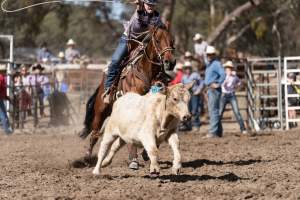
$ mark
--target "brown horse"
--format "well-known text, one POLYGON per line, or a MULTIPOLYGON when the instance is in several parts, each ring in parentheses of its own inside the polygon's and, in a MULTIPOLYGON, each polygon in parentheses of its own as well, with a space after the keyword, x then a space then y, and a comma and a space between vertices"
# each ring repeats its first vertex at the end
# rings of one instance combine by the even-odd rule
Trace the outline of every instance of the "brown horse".
POLYGON ((88 150, 88 156, 91 156, 93 148, 99 137, 99 132, 106 119, 111 113, 113 103, 115 99, 115 94, 120 92, 123 94, 129 92, 134 92, 143 95, 148 92, 152 84, 156 81, 160 81, 165 74, 165 70, 170 70, 175 66, 176 62, 173 53, 174 48, 173 45, 173 40, 168 28, 163 28, 151 27, 148 32, 144 33, 145 35, 143 41, 141 42, 135 39, 129 39, 129 44, 131 49, 135 49, 130 57, 127 65, 118 78, 117 83, 112 86, 110 94, 111 103, 109 104, 104 103, 103 99, 104 89, 104 78, 100 81, 100 85, 97 91, 96 101, 94 105, 94 117, 92 123, 92 128, 90 140, 90 146, 88 150))

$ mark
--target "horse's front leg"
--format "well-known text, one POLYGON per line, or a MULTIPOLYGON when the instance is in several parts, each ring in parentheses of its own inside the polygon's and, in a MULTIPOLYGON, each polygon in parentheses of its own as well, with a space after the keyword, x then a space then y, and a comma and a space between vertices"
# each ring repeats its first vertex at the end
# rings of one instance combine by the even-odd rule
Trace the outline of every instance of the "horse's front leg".
POLYGON ((172 171, 173 174, 178 175, 182 166, 181 165, 181 157, 179 149, 180 144, 179 143, 179 139, 177 134, 175 133, 172 133, 168 139, 168 142, 172 149, 174 156, 172 171))

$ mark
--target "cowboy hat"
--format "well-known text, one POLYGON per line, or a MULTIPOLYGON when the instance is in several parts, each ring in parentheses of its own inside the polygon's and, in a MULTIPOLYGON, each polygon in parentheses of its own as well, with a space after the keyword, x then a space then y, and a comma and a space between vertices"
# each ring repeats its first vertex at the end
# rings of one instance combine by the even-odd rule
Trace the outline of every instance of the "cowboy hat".
POLYGON ((46 69, 39 64, 34 64, 32 67, 33 72, 34 71, 38 69, 39 70, 44 71, 42 70, 46 69))
POLYGON ((189 58, 187 57, 192 57, 193 56, 191 52, 187 51, 187 53, 186 51, 184 57, 189 58))
POLYGON ((152 5, 157 5, 158 4, 157 0, 142 0, 144 3, 152 5))
POLYGON ((223 64, 224 68, 234 68, 234 65, 232 61, 228 61, 223 64))
POLYGON ((67 45, 76 45, 76 44, 73 39, 69 39, 67 43, 67 45))
POLYGON ((216 54, 216 50, 215 47, 211 46, 207 46, 206 50, 206 54, 216 54))
POLYGON ((181 63, 177 63, 175 67, 175 70, 182 70, 183 68, 183 64, 181 63))
POLYGON ((60 51, 58 55, 59 58, 64 58, 65 57, 64 52, 60 51))
POLYGON ((190 61, 186 61, 183 66, 184 69, 188 68, 192 68, 192 63, 190 61))
POLYGON ((193 39, 195 41, 199 41, 197 40, 203 39, 203 37, 200 33, 196 33, 193 39))

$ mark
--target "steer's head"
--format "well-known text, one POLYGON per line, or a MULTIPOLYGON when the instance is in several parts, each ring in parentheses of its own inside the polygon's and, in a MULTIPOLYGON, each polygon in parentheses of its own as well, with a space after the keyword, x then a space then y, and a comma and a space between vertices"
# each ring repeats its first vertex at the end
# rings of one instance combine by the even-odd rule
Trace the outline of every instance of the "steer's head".
POLYGON ((189 90, 193 85, 193 83, 189 85, 178 84, 174 86, 171 86, 167 88, 167 93, 166 108, 168 113, 176 118, 180 119, 182 121, 186 121, 190 119, 191 115, 189 111, 188 106, 191 96, 189 92, 189 90))

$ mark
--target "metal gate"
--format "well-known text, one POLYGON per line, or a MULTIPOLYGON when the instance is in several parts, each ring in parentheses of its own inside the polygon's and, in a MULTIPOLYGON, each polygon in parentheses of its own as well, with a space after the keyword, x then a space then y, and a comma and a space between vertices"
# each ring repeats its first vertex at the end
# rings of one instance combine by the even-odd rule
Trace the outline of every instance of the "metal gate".
MULTIPOLYGON (((1 64, 4 65, 4 71, 6 71, 7 79, 7 96, 12 97, 12 72, 14 59, 13 56, 13 36, 11 35, 0 35, 0 39, 8 40, 9 44, 9 54, 7 58, 1 58, 0 61, 1 64)), ((7 113, 9 117, 10 106, 11 107, 9 103, 7 103, 7 113)))
POLYGON ((284 76, 283 80, 284 86, 285 108, 285 119, 286 129, 289 130, 290 128, 290 123, 299 122, 300 122, 300 118, 290 118, 289 114, 289 110, 290 111, 294 110, 296 112, 300 110, 300 106, 299 105, 295 106, 296 105, 290 105, 289 101, 290 102, 292 98, 299 98, 300 96, 299 94, 289 94, 288 89, 289 86, 293 85, 298 86, 300 85, 300 81, 296 80, 295 82, 291 83, 290 83, 287 81, 289 72, 290 73, 294 73, 295 75, 300 73, 300 57, 285 57, 284 60, 284 76))
POLYGON ((248 59, 247 78, 247 92, 248 105, 249 124, 251 128, 259 129, 275 128, 283 130, 282 100, 281 75, 282 68, 281 67, 281 57, 275 57, 273 58, 268 58, 248 59))

